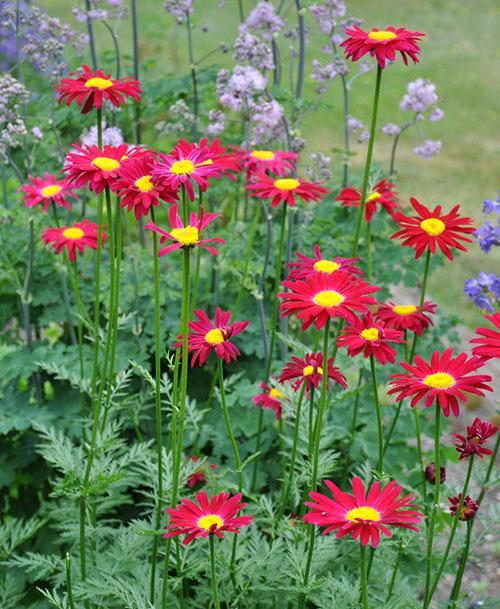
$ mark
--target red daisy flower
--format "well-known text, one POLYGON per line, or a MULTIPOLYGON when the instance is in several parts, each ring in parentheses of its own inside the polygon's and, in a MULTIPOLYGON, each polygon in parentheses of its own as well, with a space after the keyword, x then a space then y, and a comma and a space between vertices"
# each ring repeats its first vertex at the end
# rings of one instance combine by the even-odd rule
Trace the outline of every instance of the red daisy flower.
POLYGON ((430 317, 425 313, 435 314, 437 305, 431 301, 425 301, 421 310, 418 305, 408 304, 397 304, 389 300, 388 303, 381 303, 376 313, 379 320, 383 321, 387 327, 402 331, 407 330, 415 333, 419 335, 433 323, 430 317))
MULTIPOLYGON (((367 222, 371 222, 372 217, 377 209, 377 205, 382 206, 392 217, 398 206, 396 196, 395 185, 387 179, 382 179, 374 185, 372 191, 368 194, 365 204, 365 217, 367 222)), ((341 201, 344 206, 356 207, 360 207, 362 193, 360 189, 352 188, 344 188, 334 200, 341 201)))
POLYGON ((306 330, 314 322, 317 329, 323 328, 328 318, 342 317, 351 323, 356 320, 355 312, 363 313, 368 311, 368 306, 376 303, 375 299, 368 295, 380 289, 352 276, 349 272, 338 272, 331 275, 322 274, 309 277, 303 281, 283 281, 282 285, 291 291, 278 293, 277 297, 283 299, 280 308, 282 317, 296 313, 298 318, 302 320, 302 330, 306 330))
MULTIPOLYGON (((291 361, 287 363, 283 369, 279 378, 279 382, 283 383, 290 380, 297 379, 292 385, 295 392, 305 382, 307 391, 313 386, 317 388, 322 381, 323 373, 323 354, 320 352, 307 354, 304 359, 296 357, 292 357, 291 361)), ((328 359, 328 377, 340 384, 345 390, 347 386, 346 378, 339 369, 333 365, 334 357, 328 359)))
MULTIPOLYGON (((469 521, 474 518, 476 513, 479 508, 478 502, 474 500, 467 494, 462 505, 461 513, 459 519, 459 520, 464 521, 469 521)), ((449 497, 450 505, 450 513, 455 517, 461 501, 462 495, 460 492, 457 497, 449 497)))
POLYGON ((459 454, 459 461, 472 456, 477 455, 482 459, 484 455, 489 455, 493 454, 492 450, 484 447, 488 439, 497 433, 498 428, 487 421, 483 421, 476 417, 471 426, 467 426, 467 435, 453 434, 458 441, 454 446, 459 454))
POLYGON ((103 191, 106 186, 113 187, 114 183, 119 177, 125 163, 130 160, 151 156, 152 152, 139 147, 129 147, 126 143, 115 147, 106 145, 101 149, 97 146, 74 146, 75 150, 68 153, 64 170, 68 175, 67 181, 79 188, 84 187, 88 181, 90 190, 98 194, 103 191))
POLYGON ((222 174, 234 180, 235 176, 230 172, 237 172, 241 171, 241 161, 237 154, 228 153, 225 147, 221 145, 220 139, 215 139, 210 145, 207 138, 202 138, 199 143, 190 143, 182 139, 175 145, 174 149, 170 154, 180 160, 188 158, 190 153, 199 152, 203 155, 204 159, 198 161, 201 166, 212 166, 218 170, 222 174))
POLYGON ((420 50, 419 44, 425 35, 420 32, 413 32, 403 28, 396 28, 389 25, 385 31, 374 28, 368 33, 356 25, 345 29, 346 39, 339 45, 345 49, 346 58, 356 61, 368 53, 377 60, 378 65, 383 69, 389 61, 395 61, 397 52, 399 52, 405 64, 408 65, 408 57, 412 59, 414 63, 418 63, 420 50))
POLYGON ((176 201, 178 197, 177 192, 173 190, 161 181, 154 179, 151 173, 154 161, 152 157, 144 157, 137 159, 132 159, 128 162, 122 165, 119 172, 119 177, 112 184, 112 189, 117 192, 119 197, 121 197, 121 207, 127 207, 129 212, 133 210, 137 220, 148 214, 152 206, 158 206, 160 200, 172 203, 176 201))
POLYGON ((72 73, 73 78, 63 78, 56 89, 59 96, 59 105, 64 101, 68 107, 74 100, 80 106, 84 105, 80 113, 85 114, 94 108, 98 109, 102 107, 103 99, 107 100, 117 108, 125 103, 125 97, 131 97, 134 101, 139 102, 141 92, 140 83, 131 77, 126 77, 114 80, 110 75, 106 75, 100 70, 93 72, 88 66, 82 65, 83 72, 72 73))
MULTIPOLYGON (((188 477, 187 485, 191 489, 200 484, 205 482, 205 473, 207 468, 213 470, 217 469, 217 465, 206 463, 203 465, 188 477)), ((189 458, 195 463, 199 462, 199 458, 196 454, 189 458)))
MULTIPOLYGON (((194 313, 198 320, 188 322, 188 326, 191 331, 188 335, 188 352, 193 352, 193 356, 191 360, 191 369, 198 362, 199 367, 203 365, 211 352, 214 351, 216 356, 228 363, 233 359, 236 360, 240 353, 239 349, 229 340, 234 336, 244 331, 248 325, 250 321, 240 321, 230 324, 231 311, 224 312, 218 307, 215 313, 214 323, 210 320, 205 312, 201 310, 195 310, 194 313)), ((182 347, 182 334, 175 345, 176 349, 182 347)))
POLYGON ((258 174, 262 174, 267 172, 272 173, 278 176, 284 176, 294 171, 297 154, 292 152, 265 150, 250 150, 238 149, 238 153, 241 158, 248 177, 258 174))
MULTIPOLYGON (((500 358, 500 332, 486 327, 476 328, 476 332, 479 336, 471 340, 471 344, 479 345, 472 349, 473 355, 480 357, 484 359, 500 358)), ((485 319, 489 320, 494 326, 500 330, 500 311, 491 315, 485 315, 485 319)))
POLYGON ((403 228, 390 237, 393 239, 400 238, 403 246, 413 247, 415 251, 415 258, 418 259, 428 248, 433 255, 438 247, 452 261, 453 255, 450 248, 455 248, 462 251, 466 251, 465 246, 459 242, 473 242, 463 235, 474 233, 475 229, 472 225, 473 220, 469 217, 461 217, 458 212, 460 205, 455 206, 448 214, 442 215, 442 207, 438 205, 432 211, 420 203, 414 198, 410 198, 411 204, 418 215, 410 217, 398 212, 393 215, 394 220, 403 228))
POLYGON ((314 258, 310 258, 299 252, 296 253, 297 258, 299 258, 299 262, 292 262, 287 265, 291 268, 289 279, 296 280, 302 280, 312 275, 321 274, 331 275, 337 271, 342 271, 350 273, 354 275, 362 275, 362 271, 354 265, 360 258, 349 258, 335 257, 330 259, 326 259, 322 257, 320 249, 318 245, 314 245, 314 258))
POLYGON ((326 479, 325 483, 332 494, 333 499, 318 492, 310 492, 309 495, 312 500, 304 503, 313 510, 304 515, 304 522, 326 527, 322 535, 337 530, 336 537, 340 538, 350 534, 355 539, 359 539, 362 546, 366 546, 369 542, 374 549, 378 546, 381 532, 390 538, 392 534, 388 527, 397 527, 418 531, 416 525, 421 521, 423 514, 413 509, 411 504, 414 499, 413 495, 399 496, 403 488, 394 481, 389 482, 382 490, 379 481, 374 482, 366 494, 364 486, 359 477, 354 477, 352 481, 353 495, 342 491, 332 482, 326 479))
POLYGON ((365 359, 372 355, 384 366, 387 362, 395 363, 397 351, 387 343, 399 343, 404 342, 403 332, 386 327, 383 321, 375 320, 370 311, 361 319, 356 319, 348 326, 343 331, 337 342, 339 347, 347 347, 348 356, 354 357, 363 351, 365 359))
POLYGON ((182 544, 188 544, 197 538, 206 538, 211 534, 221 538, 225 537, 223 532, 240 533, 240 528, 251 524, 254 516, 235 516, 248 504, 241 502, 242 494, 238 493, 231 497, 229 493, 222 492, 210 498, 203 489, 200 493, 196 494, 196 501, 184 498, 176 508, 170 508, 165 511, 171 516, 164 538, 168 538, 179 535, 186 535, 182 544))
POLYGON ((296 204, 296 197, 299 197, 308 203, 311 201, 319 201, 330 191, 322 186, 320 182, 308 182, 299 178, 288 177, 286 178, 276 178, 261 174, 256 177, 256 181, 247 185, 247 188, 250 192, 252 196, 271 200, 272 207, 277 207, 280 202, 285 202, 293 208, 296 204))
MULTIPOLYGON (((436 464, 433 462, 425 467, 425 477, 427 481, 434 485, 436 482, 436 464)), ((446 479, 446 469, 444 466, 440 466, 440 483, 443 484, 446 479)))
POLYGON ((276 420, 280 420, 282 415, 282 400, 286 398, 283 393, 274 387, 271 387, 266 383, 262 381, 259 386, 263 391, 262 393, 253 397, 251 401, 257 406, 259 406, 264 409, 270 409, 274 411, 276 420))
MULTIPOLYGON (((89 221, 87 218, 70 226, 65 226, 58 228, 49 228, 44 230, 42 234, 42 239, 46 245, 53 244, 52 247, 58 255, 64 247, 68 250, 69 260, 74 262, 77 250, 83 253, 86 247, 96 250, 98 246, 99 230, 98 225, 89 221)), ((103 244, 107 235, 101 231, 101 240, 103 244)))
POLYGON ((433 353, 429 364, 420 356, 416 354, 413 365, 403 362, 399 363, 409 374, 400 373, 392 375, 390 383, 393 387, 388 391, 388 395, 397 394, 396 401, 398 402, 411 396, 411 407, 425 399, 425 407, 430 408, 436 397, 445 416, 449 416, 451 410, 455 416, 459 416, 459 401, 466 402, 466 393, 484 396, 483 390, 493 390, 486 383, 491 381, 491 376, 471 374, 484 364, 477 356, 469 358, 465 352, 453 358, 453 349, 444 350, 442 356, 437 350, 433 353))
POLYGON ((71 187, 63 180, 58 180, 56 175, 45 173, 43 177, 37 177, 29 176, 30 183, 25 184, 19 189, 23 193, 23 200, 26 207, 33 207, 39 203, 43 203, 43 212, 46 213, 51 202, 58 206, 71 210, 71 204, 67 201, 67 197, 76 198, 76 195, 72 191, 71 187))
POLYGON ((160 244, 168 240, 173 241, 173 243, 164 248, 160 249, 158 255, 161 256, 183 247, 199 247, 208 251, 216 257, 219 253, 212 247, 206 244, 213 243, 219 243, 224 244, 225 240, 221 238, 200 239, 201 232, 216 219, 223 216, 219 213, 205 213, 201 207, 201 215, 199 216, 194 212, 190 213, 188 226, 184 225, 178 213, 178 204, 173 204, 169 210, 169 219, 171 227, 170 232, 165 231, 152 223, 147 224, 144 228, 152 230, 161 235, 160 244))

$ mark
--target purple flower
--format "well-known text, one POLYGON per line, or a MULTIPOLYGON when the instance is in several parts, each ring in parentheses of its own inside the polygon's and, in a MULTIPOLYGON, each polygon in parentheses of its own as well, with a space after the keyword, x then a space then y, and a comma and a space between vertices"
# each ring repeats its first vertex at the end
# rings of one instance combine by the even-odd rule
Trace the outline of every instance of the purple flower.
POLYGON ((259 32, 264 40, 268 42, 272 40, 274 34, 280 31, 286 24, 284 20, 276 14, 274 6, 270 2, 260 1, 247 17, 246 22, 247 26, 259 32))
POLYGON ((320 32, 327 35, 331 34, 337 24, 337 19, 345 16, 346 10, 345 4, 343 0, 324 0, 323 4, 312 4, 309 10, 318 24, 320 32))
POLYGON ((174 17, 179 25, 183 23, 186 17, 193 12, 193 0, 167 0, 164 4, 164 9, 174 17))
POLYGON ((220 135, 224 131, 225 127, 225 116, 223 112, 218 110, 209 110, 208 116, 209 124, 207 128, 207 135, 212 137, 220 135))
POLYGON ((338 74, 336 64, 333 62, 326 64, 328 65, 323 66, 319 60, 313 58, 312 65, 312 71, 311 78, 315 81, 319 83, 323 83, 329 80, 334 80, 338 74))
POLYGON ((253 67, 264 72, 274 70, 274 62, 271 47, 249 32, 248 27, 243 23, 239 28, 239 34, 234 43, 234 59, 239 64, 247 63, 253 67))
POLYGON ((424 144, 421 146, 413 148, 413 153, 417 156, 421 156, 422 158, 429 159, 436 155, 440 153, 442 146, 442 141, 425 140, 424 144))
POLYGON ((464 286, 464 291, 474 303, 478 307, 491 313, 494 311, 494 305, 497 305, 500 298, 500 278, 493 273, 487 274, 483 272, 479 272, 476 278, 471 278, 465 281, 464 286))
POLYGON ((488 214, 493 213, 500 214, 500 196, 496 201, 490 200, 485 200, 483 203, 483 213, 488 214))
POLYGON ((432 122, 436 122, 440 121, 443 117, 444 116, 444 112, 439 108, 438 107, 434 107, 431 112, 429 119, 432 122))
POLYGON ((364 129, 364 126, 362 122, 354 117, 349 115, 347 118, 347 126, 349 130, 351 133, 357 131, 355 130, 360 130, 364 129))
POLYGON ((400 108, 405 111, 424 112, 432 105, 435 104, 438 98, 435 92, 436 86, 430 81, 419 77, 418 79, 408 84, 407 93, 400 103, 400 108))
POLYGON ((389 136, 394 137, 400 134, 401 132, 401 128, 397 125, 394 123, 388 123, 384 125, 382 129, 383 133, 389 136))
POLYGON ((479 242, 481 249, 486 253, 490 253, 492 246, 500 246, 500 220, 495 227, 491 222, 486 221, 483 226, 475 231, 474 235, 475 239, 479 242))
MULTIPOLYGON (((106 123, 104 123, 102 137, 103 141, 103 145, 118 146, 124 143, 123 135, 119 127, 114 126, 106 127, 106 123)), ((80 137, 80 141, 82 145, 89 145, 87 146, 97 145, 97 126, 93 126, 86 131, 84 131, 80 137)))

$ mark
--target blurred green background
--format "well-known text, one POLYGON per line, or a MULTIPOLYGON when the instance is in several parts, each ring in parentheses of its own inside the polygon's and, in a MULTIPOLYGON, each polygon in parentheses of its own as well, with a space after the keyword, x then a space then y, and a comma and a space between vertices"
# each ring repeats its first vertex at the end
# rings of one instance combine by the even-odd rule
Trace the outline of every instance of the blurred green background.
MULTIPOLYGON (((500 140, 498 136, 500 109, 500 1, 493 0, 347 0, 348 13, 363 19, 367 27, 404 26, 428 34, 422 42, 421 64, 405 67, 401 60, 384 72, 379 123, 405 121, 405 114, 399 110, 399 103, 409 82, 419 77, 427 78, 435 83, 445 117, 438 123, 421 124, 425 138, 443 141, 442 153, 429 161, 412 155, 413 147, 421 144, 423 137, 414 129, 404 134, 399 148, 397 185, 404 202, 412 195, 427 205, 442 204, 446 209, 457 203, 481 225, 484 219, 481 212, 483 199, 495 197, 500 185, 500 140)), ((162 0, 138 0, 141 60, 149 65, 149 78, 160 78, 168 72, 186 74, 188 67, 185 27, 176 25, 172 17, 164 11, 162 0)), ((450 312, 457 314, 465 323, 472 326, 481 320, 481 314, 463 293, 463 281, 481 270, 498 273, 500 257, 494 253, 486 256, 475 243, 453 263, 447 262, 432 276, 429 294, 450 312)), ((217 9, 217 0, 196 0, 193 22, 196 26, 208 25, 207 34, 196 29, 194 35, 195 55, 199 59, 223 42, 231 45, 236 35, 239 18, 236 0, 227 0, 225 8, 217 9)), ((341 104, 340 81, 335 83, 316 112, 308 114, 301 131, 309 142, 303 156, 306 161, 310 152, 326 152, 342 145, 341 104)), ((356 81, 351 94, 351 114, 367 123, 371 106, 374 72, 356 81)), ((312 58, 324 59, 321 49, 326 37, 317 35, 317 28, 308 15, 311 31, 307 48, 305 97, 313 101, 315 84, 310 77, 312 58)), ((43 4, 49 11, 81 29, 82 24, 76 24, 71 13, 72 3, 65 0, 44 0, 43 4)), ((126 66, 130 64, 131 38, 130 21, 124 20, 118 26, 118 35, 126 66)), ((380 133, 375 149, 375 160, 387 164, 392 139, 380 133)), ((95 25, 99 51, 112 51, 111 39, 101 23, 95 25)), ((213 53, 208 62, 227 65, 231 62, 231 54, 213 53)), ((361 167, 364 161, 365 146, 356 145, 353 167, 361 167)), ((243 0, 245 15, 256 5, 256 0, 243 0)), ((282 37, 277 40, 286 54, 287 40, 282 37)), ((288 14, 291 25, 295 22, 296 14, 292 10, 288 14)), ((286 0, 284 13, 294 4, 291 0, 286 0)), ((113 60, 105 68, 113 70, 113 60)))

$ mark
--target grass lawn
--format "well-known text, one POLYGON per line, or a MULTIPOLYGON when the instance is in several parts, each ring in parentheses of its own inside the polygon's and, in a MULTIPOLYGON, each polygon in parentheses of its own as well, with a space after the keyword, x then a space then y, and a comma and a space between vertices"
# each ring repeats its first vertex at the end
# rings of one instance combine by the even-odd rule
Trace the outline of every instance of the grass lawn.
MULTIPOLYGON (((500 114, 500 47, 497 42, 500 25, 500 5, 497 0, 376 0, 347 0, 350 13, 365 19, 367 25, 382 28, 389 24, 401 25, 428 33, 422 45, 422 57, 420 65, 405 67, 401 61, 384 72, 380 118, 380 123, 391 121, 400 122, 404 117, 398 105, 408 83, 419 76, 428 78, 436 84, 445 116, 441 122, 422 125, 426 138, 443 140, 442 154, 429 161, 414 156, 411 149, 423 139, 415 130, 403 135, 398 158, 398 185, 403 201, 412 195, 428 205, 441 204, 446 208, 461 202, 464 211, 482 223, 482 200, 494 197, 499 187, 500 141, 495 128, 500 114)), ((176 26, 160 0, 139 1, 141 53, 144 59, 155 58, 156 64, 152 73, 159 78, 166 72, 185 72, 188 68, 185 29, 176 26)), ((481 319, 480 313, 462 292, 463 281, 481 270, 492 271, 499 268, 499 257, 492 254, 486 257, 475 243, 469 253, 461 255, 458 262, 448 263, 433 275, 430 285, 431 295, 444 307, 460 316, 467 324, 472 325, 481 319)), ((223 41, 231 45, 238 23, 237 2, 229 0, 224 10, 216 9, 216 0, 197 0, 195 23, 209 25, 209 33, 194 35, 196 54, 199 58, 223 41)), ((335 84, 316 113, 311 113, 302 127, 308 141, 308 152, 329 150, 341 145, 341 123, 340 84, 335 84)), ((355 82, 351 98, 351 113, 367 123, 369 117, 374 76, 373 72, 355 82)), ((306 97, 313 99, 314 84, 309 77, 311 61, 315 57, 322 58, 321 47, 325 39, 311 36, 306 65, 307 69, 306 97)), ((60 0, 46 0, 42 3, 51 12, 72 22, 71 5, 60 0)), ((374 159, 387 163, 391 139, 380 133, 374 159)), ((119 36, 123 54, 130 52, 130 22, 120 24, 119 36)), ((101 25, 96 24, 99 48, 111 49, 109 37, 101 25)), ((360 167, 364 160, 364 148, 359 147, 352 163, 360 167)), ((213 61, 227 63, 231 57, 214 54, 213 61)), ((245 0, 245 14, 255 5, 255 1, 245 0)))

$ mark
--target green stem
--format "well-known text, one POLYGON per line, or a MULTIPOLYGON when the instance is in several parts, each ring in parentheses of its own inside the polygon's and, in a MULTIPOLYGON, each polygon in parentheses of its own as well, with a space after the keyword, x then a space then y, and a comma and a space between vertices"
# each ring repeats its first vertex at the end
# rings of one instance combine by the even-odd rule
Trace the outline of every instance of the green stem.
POLYGON ((69 553, 66 553, 65 563, 66 575, 66 581, 68 601, 70 609, 75 609, 73 597, 72 585, 71 568, 71 559, 69 553))
POLYGON ((450 602, 449 609, 456 609, 457 603, 461 588, 463 576, 464 574, 469 552, 473 525, 473 521, 467 521, 467 529, 464 547, 462 553, 459 567, 450 597, 450 602))
POLYGON ((378 437, 378 463, 377 472, 380 480, 383 470, 384 444, 384 435, 383 431, 381 410, 378 393, 375 364, 375 360, 372 353, 370 356, 370 363, 373 392, 376 410, 378 437))
POLYGON ((371 120, 370 135, 368 143, 367 155, 365 164, 363 181, 360 205, 353 245, 352 257, 356 257, 359 243, 359 239, 364 218, 371 164, 375 139, 377 118, 381 84, 382 70, 378 65, 377 70, 374 96, 371 120))
POLYGON ((361 593, 362 605, 363 609, 369 609, 368 594, 368 582, 366 564, 366 547, 360 544, 360 560, 361 582, 361 593))
POLYGON ((426 577, 425 586, 424 607, 426 607, 430 591, 432 568, 432 554, 436 516, 439 506, 441 481, 440 470, 440 426, 441 408, 438 400, 436 397, 435 406, 435 422, 434 445, 434 450, 435 454, 434 458, 436 469, 436 479, 434 489, 433 507, 430 516, 427 544, 426 567, 426 577))
POLYGON ((254 212, 254 216, 252 224, 250 228, 247 247, 244 261, 242 277, 238 293, 233 310, 234 312, 234 318, 236 319, 244 292, 245 288, 245 282, 248 275, 249 262, 252 253, 255 236, 259 225, 260 215, 260 206, 256 205, 254 212))
POLYGON ((214 535, 210 533, 209 538, 210 555, 211 573, 211 579, 212 595, 215 609, 220 609, 220 604, 218 594, 218 587, 216 575, 215 560, 214 535))
POLYGON ((367 222, 366 227, 366 248, 367 270, 367 280, 370 284, 372 280, 372 247, 371 226, 371 222, 367 222))
POLYGON ((403 546, 402 539, 399 542, 397 554, 394 562, 393 569, 386 599, 387 604, 392 596, 397 574, 402 556, 403 546))
MULTIPOLYGON (((424 269, 421 289, 420 300, 420 310, 422 313, 424 305, 429 271, 431 254, 430 249, 427 249, 425 261, 424 265, 424 269)), ((418 336, 415 332, 409 359, 409 363, 411 363, 415 354, 418 336)))
POLYGON ((223 365, 223 360, 219 359, 218 363, 219 371, 219 386, 221 394, 221 401, 224 419, 226 427, 229 437, 233 452, 233 456, 238 477, 238 491, 242 493, 243 485, 243 479, 241 467, 241 460, 238 447, 231 424, 224 386, 223 365))
MULTIPOLYGON (((436 589, 438 585, 443 571, 449 556, 457 529, 466 495, 469 487, 473 468, 474 456, 470 456, 466 477, 462 491, 459 504, 453 522, 444 554, 431 587, 426 603, 424 605, 424 609, 428 608, 436 589)), ((436 476, 440 478, 439 470, 436 470, 436 476)))

